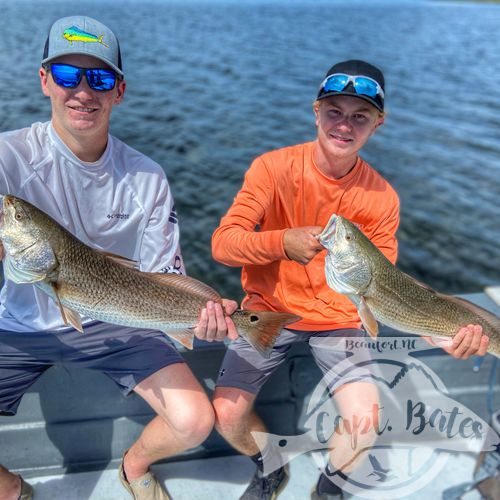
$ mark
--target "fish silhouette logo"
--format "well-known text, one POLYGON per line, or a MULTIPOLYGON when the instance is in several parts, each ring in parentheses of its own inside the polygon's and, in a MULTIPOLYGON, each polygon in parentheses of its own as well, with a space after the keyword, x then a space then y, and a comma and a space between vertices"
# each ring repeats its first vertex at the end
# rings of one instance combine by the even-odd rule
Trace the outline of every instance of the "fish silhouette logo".
POLYGON ((395 499, 414 494, 433 480, 446 465, 449 457, 455 453, 476 453, 495 450, 500 444, 500 436, 483 420, 471 410, 452 398, 438 375, 418 357, 412 356, 414 352, 433 348, 420 338, 394 337, 375 341, 340 337, 311 339, 316 348, 350 351, 351 355, 339 363, 323 377, 310 396, 306 405, 302 433, 294 435, 278 435, 255 431, 251 433, 260 450, 271 450, 264 462, 264 473, 268 474, 299 455, 308 453, 331 481, 348 493, 364 498, 383 499, 395 499), (341 385, 358 380, 376 384, 379 402, 360 412, 342 413, 331 397, 341 385), (336 471, 331 474, 325 466, 332 452, 337 454, 336 471), (358 465, 346 475, 342 471, 359 457, 358 465), (365 435, 374 438, 374 443, 368 447, 363 444, 365 435))
POLYGON ((73 26, 63 31, 63 37, 71 43, 71 44, 76 41, 88 43, 99 43, 107 47, 103 40, 103 35, 97 36, 93 34, 84 31, 75 26, 73 26))

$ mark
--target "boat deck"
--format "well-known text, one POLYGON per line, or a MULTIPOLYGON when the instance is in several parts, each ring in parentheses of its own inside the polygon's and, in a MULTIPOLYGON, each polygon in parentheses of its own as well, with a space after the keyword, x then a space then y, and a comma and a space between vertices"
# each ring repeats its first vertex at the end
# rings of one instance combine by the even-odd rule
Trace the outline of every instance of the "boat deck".
MULTIPOLYGON (((117 470, 122 453, 130 446, 153 415, 150 409, 136 394, 124 399, 109 379, 99 373, 54 366, 25 394, 16 417, 0 417, 0 463, 21 474, 36 490, 35 500, 124 500, 130 497, 118 481, 117 470)), ((249 458, 235 454, 223 439, 214 431, 203 445, 165 463, 155 464, 152 469, 176 500, 237 499, 245 489, 255 469, 249 458)), ((297 435, 305 432, 304 424, 307 420, 307 403, 321 376, 306 346, 299 344, 293 347, 286 361, 273 375, 259 395, 255 406, 271 432, 282 435, 297 435)), ((481 368, 477 370, 479 358, 463 361, 453 359, 437 348, 425 353, 425 363, 443 380, 450 396, 472 410, 485 421, 490 421, 487 399, 492 373, 494 382, 490 397, 490 409, 497 410, 500 393, 499 373, 492 371, 493 356, 487 355, 483 360, 481 368)), ((440 498, 446 489, 472 479, 476 456, 468 453, 451 453, 445 467, 432 482, 407 498, 416 499, 440 498)), ((184 354, 187 362, 209 394, 214 390, 214 379, 224 352, 224 345, 207 344, 184 354)), ((280 500, 307 499, 320 471, 310 453, 291 460, 291 478, 280 500)), ((486 292, 462 296, 500 315, 500 288, 496 287, 486 292)), ((463 500, 475 500, 481 497, 472 492, 463 496, 463 500)), ((391 498, 387 493, 371 498, 391 498)), ((391 336, 391 332, 384 331, 383 335, 391 336)))
MULTIPOLYGON (((158 479, 162 481, 174 500, 237 500, 244 491, 254 472, 254 466, 248 458, 238 455, 176 462, 154 465, 153 470, 158 479)), ((102 471, 35 477, 29 480, 36 490, 36 500, 84 500, 130 500, 130 497, 118 480, 117 467, 102 471)), ((397 497, 403 500, 425 500, 442 498, 442 493, 451 486, 471 480, 476 457, 468 454, 451 455, 446 467, 436 480, 409 497, 397 497)), ((319 472, 314 460, 308 454, 293 459, 290 465, 290 481, 280 496, 280 500, 305 500, 310 497, 310 493, 316 482, 319 472)), ((462 497, 462 500, 478 500, 482 497, 476 492, 470 492, 462 497)), ((384 496, 375 497, 385 500, 390 497, 384 496)))

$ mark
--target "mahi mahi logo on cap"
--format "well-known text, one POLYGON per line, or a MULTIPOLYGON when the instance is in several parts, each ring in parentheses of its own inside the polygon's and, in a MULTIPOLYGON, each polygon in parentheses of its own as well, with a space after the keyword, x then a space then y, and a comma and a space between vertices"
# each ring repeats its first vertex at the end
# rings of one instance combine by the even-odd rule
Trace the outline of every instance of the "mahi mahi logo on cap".
POLYGON ((107 47, 109 47, 103 41, 103 35, 97 36, 79 29, 77 26, 73 26, 63 31, 63 37, 67 39, 71 44, 75 41, 86 42, 92 42, 99 43, 107 47))

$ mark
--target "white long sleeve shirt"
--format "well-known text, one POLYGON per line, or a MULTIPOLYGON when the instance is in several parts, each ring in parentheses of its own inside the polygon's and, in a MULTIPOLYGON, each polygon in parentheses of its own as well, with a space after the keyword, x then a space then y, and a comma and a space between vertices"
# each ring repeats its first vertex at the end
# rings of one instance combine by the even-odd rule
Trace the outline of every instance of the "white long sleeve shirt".
MULTIPOLYGON (((110 135, 106 150, 98 161, 89 163, 79 160, 57 135, 50 122, 34 124, 30 127, 0 134, 0 194, 12 194, 28 201, 48 214, 79 239, 92 247, 137 261, 142 271, 153 272, 185 272, 179 242, 179 231, 173 199, 165 173, 157 163, 110 135)), ((58 308, 50 297, 32 284, 15 284, 6 279, 0 294, 0 329, 19 332, 30 331, 56 330, 65 327, 58 308)))

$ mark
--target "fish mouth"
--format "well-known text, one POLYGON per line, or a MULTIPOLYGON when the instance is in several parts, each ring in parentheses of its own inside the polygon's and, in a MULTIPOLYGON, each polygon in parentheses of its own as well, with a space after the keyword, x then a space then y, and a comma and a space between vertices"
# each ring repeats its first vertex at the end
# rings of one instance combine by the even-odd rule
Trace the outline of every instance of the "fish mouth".
POLYGON ((8 207, 13 204, 14 199, 13 199, 12 195, 6 194, 8 195, 0 195, 0 211, 2 215, 3 216, 7 208, 8 207))
POLYGON ((335 240, 335 235, 337 224, 337 215, 333 214, 326 225, 323 230, 318 236, 318 240, 323 247, 328 248, 332 247, 335 240))
POLYGON ((0 193, 0 228, 3 228, 4 226, 5 219, 5 215, 9 206, 10 206, 14 203, 14 199, 15 199, 12 195, 6 194, 8 195, 1 195, 0 193))
POLYGON ((3 208, 13 203, 14 199, 15 198, 11 195, 7 194, 8 195, 0 195, 0 200, 1 208, 3 208))

